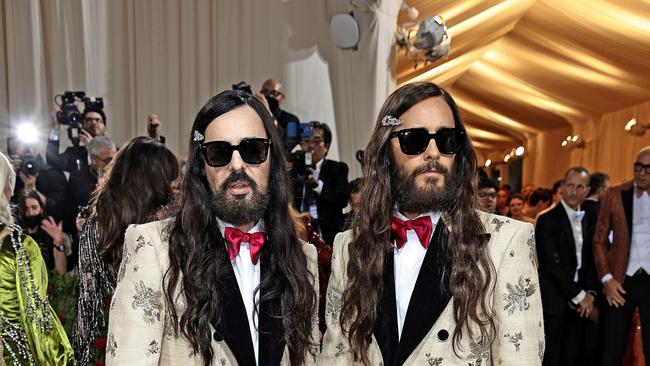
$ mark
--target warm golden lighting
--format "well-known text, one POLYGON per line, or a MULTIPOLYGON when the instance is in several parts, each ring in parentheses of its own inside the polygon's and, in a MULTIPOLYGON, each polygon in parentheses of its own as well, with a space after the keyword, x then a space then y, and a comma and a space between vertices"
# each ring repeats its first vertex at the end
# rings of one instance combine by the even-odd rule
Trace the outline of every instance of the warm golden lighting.
POLYGON ((633 118, 625 125, 625 130, 629 133, 636 136, 643 136, 646 130, 650 128, 650 124, 644 124, 638 123, 638 121, 634 118, 633 118))
POLYGON ((626 131, 630 131, 637 123, 636 119, 635 118, 631 118, 633 119, 629 120, 625 127, 625 129, 626 131))
POLYGON ((485 167, 489 167, 492 163, 493 162, 489 159, 487 159, 485 163, 485 167))
POLYGON ((507 154, 504 158, 504 162, 505 162, 507 163, 510 159, 511 158, 510 154, 507 154))
POLYGON ((516 148, 515 153, 516 156, 522 156, 524 153, 525 152, 525 148, 522 146, 520 146, 516 148))

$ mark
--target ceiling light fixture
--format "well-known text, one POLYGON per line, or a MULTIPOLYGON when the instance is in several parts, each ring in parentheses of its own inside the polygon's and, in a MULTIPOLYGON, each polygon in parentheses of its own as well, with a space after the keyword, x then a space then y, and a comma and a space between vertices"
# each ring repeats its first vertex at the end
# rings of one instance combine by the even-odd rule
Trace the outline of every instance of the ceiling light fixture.
POLYGON ((586 142, 581 135, 569 135, 561 142, 561 146, 564 148, 570 149, 581 148, 585 148, 586 146, 586 142))
POLYGON ((638 122, 635 118, 631 118, 633 119, 629 120, 625 127, 625 131, 626 131, 631 134, 637 136, 642 136, 644 135, 646 130, 650 128, 650 124, 642 124, 638 122))
POLYGON ((416 7, 409 6, 404 2, 400 10, 406 11, 409 17, 412 21, 399 25, 395 33, 397 46, 406 51, 406 57, 414 61, 417 68, 419 62, 423 61, 425 65, 429 62, 433 62, 448 55, 450 47, 451 35, 447 31, 447 27, 441 17, 436 15, 428 17, 421 22, 414 37, 412 28, 417 24, 413 21, 419 16, 419 12, 416 7))

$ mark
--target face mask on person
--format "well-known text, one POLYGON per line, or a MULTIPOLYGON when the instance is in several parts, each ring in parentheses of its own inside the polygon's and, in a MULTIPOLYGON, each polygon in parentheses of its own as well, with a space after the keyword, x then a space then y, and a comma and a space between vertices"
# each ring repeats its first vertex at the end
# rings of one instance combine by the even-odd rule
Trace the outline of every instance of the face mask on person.
POLYGON ((25 226, 31 229, 37 228, 45 218, 45 215, 41 214, 34 216, 24 216, 23 218, 23 222, 25 226))

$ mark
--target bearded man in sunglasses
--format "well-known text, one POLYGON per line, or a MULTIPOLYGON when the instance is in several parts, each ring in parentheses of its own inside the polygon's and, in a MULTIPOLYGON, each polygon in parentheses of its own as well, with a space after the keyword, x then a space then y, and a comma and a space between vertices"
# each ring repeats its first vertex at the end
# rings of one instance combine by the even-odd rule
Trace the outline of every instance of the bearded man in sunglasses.
POLYGON ((409 365, 541 365, 544 349, 542 305, 539 291, 533 225, 477 210, 476 182, 477 170, 475 153, 452 97, 433 83, 416 83, 403 86, 389 96, 381 110, 370 141, 364 153, 364 183, 361 192, 361 203, 350 230, 336 236, 327 300, 327 326, 321 356, 322 364, 409 365))
POLYGON ((170 219, 129 228, 126 234, 124 255, 111 308, 107 360, 108 365, 295 365, 313 363, 319 337, 317 308, 318 276, 316 248, 297 239, 289 212, 290 195, 282 144, 270 114, 258 99, 244 92, 227 90, 212 98, 199 112, 193 125, 187 164, 178 213, 170 219))

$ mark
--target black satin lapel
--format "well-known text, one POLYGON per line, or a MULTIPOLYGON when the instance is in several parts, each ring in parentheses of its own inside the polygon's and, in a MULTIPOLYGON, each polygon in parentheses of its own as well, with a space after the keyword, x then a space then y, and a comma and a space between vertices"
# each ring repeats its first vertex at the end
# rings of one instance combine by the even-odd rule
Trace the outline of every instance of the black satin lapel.
POLYGON ((628 229, 629 235, 631 241, 632 231, 632 222, 633 208, 634 184, 629 190, 625 190, 621 191, 621 197, 628 229))
MULTIPOLYGON (((282 312, 280 298, 276 298, 260 303, 259 314, 259 366, 271 366, 280 365, 286 343, 284 336, 282 320, 280 316, 282 312)), ((271 260, 267 254, 263 252, 260 259, 261 272, 259 277, 263 279, 268 271, 270 271, 269 264, 271 260)), ((260 291, 260 299, 265 294, 260 291)))
POLYGON ((396 354, 398 343, 398 336, 397 317, 394 276, 394 261, 393 252, 391 251, 386 253, 384 263, 384 268, 382 292, 382 296, 377 307, 377 318, 374 328, 374 335, 382 354, 382 358, 384 361, 384 365, 391 365, 396 354))
POLYGON ((227 275, 225 281, 225 288, 220 295, 223 302, 222 320, 220 325, 215 326, 215 321, 212 322, 216 330, 215 338, 218 342, 222 338, 226 343, 235 357, 239 365, 255 365, 256 363, 247 315, 232 265, 228 262, 227 275))
POLYGON ((437 225, 428 248, 413 291, 404 323, 396 357, 393 365, 402 365, 431 329, 451 299, 451 293, 449 288, 450 260, 447 250, 447 230, 441 219, 437 225))

